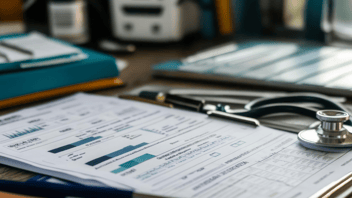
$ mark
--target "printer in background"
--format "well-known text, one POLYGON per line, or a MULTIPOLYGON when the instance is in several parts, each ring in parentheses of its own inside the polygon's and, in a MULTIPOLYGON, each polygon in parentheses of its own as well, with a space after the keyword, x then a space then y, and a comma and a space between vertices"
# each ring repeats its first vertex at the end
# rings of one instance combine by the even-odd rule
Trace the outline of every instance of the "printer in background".
POLYGON ((120 0, 110 0, 111 7, 110 5, 112 20, 112 28, 113 36, 122 40, 149 42, 173 42, 182 40, 186 35, 200 31, 200 19, 201 15, 200 6, 195 1, 187 0, 148 0, 142 1, 120 0))

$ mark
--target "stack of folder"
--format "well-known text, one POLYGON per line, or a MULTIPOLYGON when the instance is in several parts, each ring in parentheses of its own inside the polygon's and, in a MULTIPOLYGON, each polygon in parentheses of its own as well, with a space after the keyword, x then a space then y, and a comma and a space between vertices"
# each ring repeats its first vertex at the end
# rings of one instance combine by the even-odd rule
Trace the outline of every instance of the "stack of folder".
POLYGON ((121 80, 117 77, 119 73, 115 58, 101 53, 71 45, 62 41, 52 39, 37 33, 24 34, 8 35, 0 37, 0 109, 13 106, 68 94, 80 91, 90 91, 118 86, 123 84, 121 80))

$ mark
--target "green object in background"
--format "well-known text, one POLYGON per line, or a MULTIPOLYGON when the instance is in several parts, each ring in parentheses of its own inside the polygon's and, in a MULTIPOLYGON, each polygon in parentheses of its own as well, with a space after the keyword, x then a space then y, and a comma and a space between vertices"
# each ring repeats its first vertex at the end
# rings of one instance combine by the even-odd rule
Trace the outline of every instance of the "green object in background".
POLYGON ((202 11, 201 18, 201 31, 200 31, 203 38, 208 39, 212 39, 216 37, 217 33, 216 21, 216 16, 215 11, 214 4, 213 0, 200 0, 199 3, 202 11))
POLYGON ((323 0, 307 0, 305 14, 305 35, 306 39, 324 42, 324 34, 321 28, 322 15, 323 5, 323 0))
POLYGON ((262 33, 262 31, 261 16, 259 0, 233 0, 234 9, 235 21, 235 29, 237 34, 250 35, 254 35, 254 36, 263 34, 262 33))

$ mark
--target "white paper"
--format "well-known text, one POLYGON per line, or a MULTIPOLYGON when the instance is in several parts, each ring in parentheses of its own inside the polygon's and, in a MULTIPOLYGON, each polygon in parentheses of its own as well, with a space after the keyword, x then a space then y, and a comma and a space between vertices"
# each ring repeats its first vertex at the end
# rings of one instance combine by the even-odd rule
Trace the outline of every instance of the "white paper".
POLYGON ((32 56, 28 54, 24 53, 21 52, 7 47, 5 46, 1 46, 0 44, 0 54, 1 58, 0 63, 14 62, 28 60, 32 58, 32 56))
MULTIPOLYGON (((39 59, 55 57, 74 54, 78 54, 81 53, 81 50, 75 47, 59 43, 59 42, 52 40, 43 35, 39 33, 33 32, 35 33, 31 33, 27 36, 2 40, 3 43, 22 49, 29 51, 33 53, 33 56, 26 55, 30 57, 28 57, 27 60, 32 59, 39 59)), ((11 62, 20 61, 24 60, 19 55, 17 60, 13 58, 12 57, 11 62)), ((22 54, 18 51, 17 50, 18 54, 22 54)))
MULTIPOLYGON (((254 128, 229 121, 208 118, 206 115, 113 98, 83 94, 76 95, 43 105, 0 117, 0 151, 5 157, 26 163, 26 169, 35 169, 39 172, 56 173, 55 176, 76 181, 81 180, 94 180, 114 187, 132 189, 143 193, 177 197, 307 197, 350 171, 349 167, 352 160, 352 153, 329 153, 307 150, 298 144, 296 135, 263 127, 254 128)), ((2 163, 9 164, 10 160, 0 159, 2 163)), ((25 166, 18 164, 19 169, 25 166)))

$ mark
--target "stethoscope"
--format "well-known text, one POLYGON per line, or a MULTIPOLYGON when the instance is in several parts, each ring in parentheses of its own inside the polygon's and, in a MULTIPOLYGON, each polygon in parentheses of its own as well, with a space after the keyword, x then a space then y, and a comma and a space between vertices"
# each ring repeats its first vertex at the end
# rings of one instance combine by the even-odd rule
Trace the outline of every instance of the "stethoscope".
POLYGON ((332 152, 337 152, 345 150, 347 148, 352 148, 352 122, 346 108, 339 104, 332 101, 326 97, 319 94, 317 95, 308 95, 301 94, 297 95, 271 98, 262 98, 254 100, 246 105, 245 106, 244 110, 239 110, 223 109, 228 113, 254 118, 259 118, 266 115, 276 113, 294 113, 319 119, 321 123, 314 123, 308 128, 298 133, 298 139, 301 145, 307 148, 316 150, 332 152), (317 110, 312 108, 290 104, 288 103, 305 103, 303 102, 315 103, 321 105, 323 109, 328 109, 326 110, 317 110))
POLYGON ((229 105, 224 105, 220 104, 216 105, 208 104, 202 100, 197 100, 178 95, 169 94, 165 94, 161 92, 154 92, 142 91, 139 95, 140 97, 168 103, 191 110, 206 113, 210 116, 215 116, 259 125, 259 121, 257 119, 267 115, 279 113, 293 113, 319 119, 321 122, 316 122, 310 125, 308 129, 303 130, 298 133, 298 139, 301 145, 307 148, 321 151, 334 152, 344 151, 348 148, 352 148, 352 122, 346 108, 340 104, 331 100, 323 95, 310 93, 308 94, 301 93, 297 94, 290 94, 289 96, 260 98, 252 101, 245 105, 244 109, 231 109, 229 105), (321 108, 326 110, 319 110, 299 104, 313 103, 321 108))

